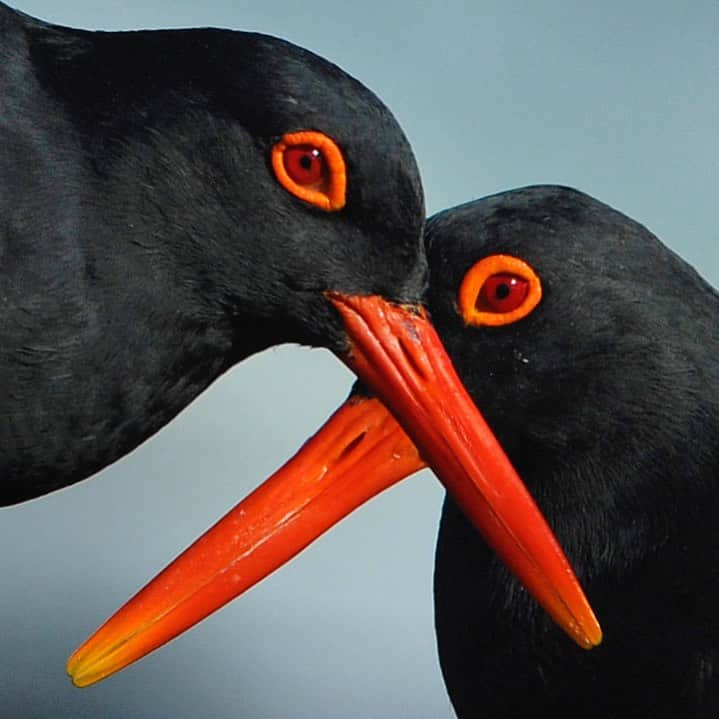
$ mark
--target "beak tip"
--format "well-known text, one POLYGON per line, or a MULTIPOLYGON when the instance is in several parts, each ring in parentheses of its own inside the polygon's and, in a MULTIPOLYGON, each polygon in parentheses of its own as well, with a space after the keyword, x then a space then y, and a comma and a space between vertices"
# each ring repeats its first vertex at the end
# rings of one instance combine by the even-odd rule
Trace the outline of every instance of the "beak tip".
POLYGON ((592 615, 591 620, 582 629, 580 636, 578 638, 578 643, 583 649, 588 650, 594 649, 602 643, 603 639, 603 633, 600 625, 594 616, 592 615))
POLYGON ((78 688, 84 688, 96 682, 96 679, 88 679, 89 676, 86 671, 83 675, 83 669, 82 664, 77 657, 77 651, 67 660, 65 670, 73 685, 78 688))
POLYGON ((81 671, 77 671, 72 672, 68 671, 67 673, 74 687, 82 689, 87 687, 97 682, 101 678, 93 678, 92 675, 83 675, 81 671))

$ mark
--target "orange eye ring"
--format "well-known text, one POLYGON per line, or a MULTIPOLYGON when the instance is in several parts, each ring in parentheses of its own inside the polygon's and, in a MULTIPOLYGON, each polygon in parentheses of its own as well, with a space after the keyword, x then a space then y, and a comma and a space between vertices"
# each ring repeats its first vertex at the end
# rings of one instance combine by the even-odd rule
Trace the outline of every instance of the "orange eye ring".
POLYGON ((476 326, 500 326, 510 324, 523 318, 533 311, 542 298, 542 289, 540 279, 533 269, 524 261, 513 256, 500 254, 487 257, 474 264, 465 275, 460 286, 458 297, 459 310, 466 324, 476 326), (493 311, 483 300, 483 290, 488 281, 497 276, 507 276, 517 279, 523 287, 519 305, 509 311, 493 311))
POLYGON ((338 145, 326 135, 317 131, 301 131, 286 134, 273 147, 271 153, 271 161, 274 173, 280 185, 294 196, 326 212, 338 211, 344 207, 346 202, 346 165, 338 145), (288 158, 288 151, 294 155, 300 149, 305 149, 312 160, 321 163, 321 174, 319 180, 316 168, 309 170, 308 176, 312 181, 304 184, 299 181, 293 168, 297 166, 297 159, 293 157, 288 158))

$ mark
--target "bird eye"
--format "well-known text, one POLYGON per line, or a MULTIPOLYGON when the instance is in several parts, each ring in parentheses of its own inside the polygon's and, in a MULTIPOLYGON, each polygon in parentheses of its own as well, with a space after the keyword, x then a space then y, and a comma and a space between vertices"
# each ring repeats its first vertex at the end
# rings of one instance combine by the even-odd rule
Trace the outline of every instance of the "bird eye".
POLYGON ((542 296, 541 282, 532 268, 522 260, 509 255, 492 255, 481 260, 471 267, 464 277, 460 286, 458 298, 459 311, 467 324, 478 326, 498 326, 513 323, 526 316, 536 307, 542 296))
POLYGON ((338 146, 332 139, 320 132, 314 131, 302 131, 286 134, 272 148, 271 158, 273 170, 280 185, 294 196, 318 208, 328 212, 340 210, 345 204, 346 182, 346 169, 344 159, 338 146))

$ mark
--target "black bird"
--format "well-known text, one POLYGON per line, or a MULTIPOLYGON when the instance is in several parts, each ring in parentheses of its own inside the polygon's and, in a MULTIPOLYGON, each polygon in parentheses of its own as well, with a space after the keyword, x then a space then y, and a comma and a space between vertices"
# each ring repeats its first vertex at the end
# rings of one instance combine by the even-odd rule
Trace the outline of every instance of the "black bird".
MULTIPOLYGON (((329 347, 391 407, 441 477, 450 483, 471 515, 493 498, 482 463, 495 467, 504 496, 519 500, 534 530, 502 528, 532 576, 524 577, 578 641, 591 643, 596 621, 553 536, 463 389, 421 304, 427 276, 422 234, 425 215, 419 174, 407 140, 389 111, 362 85, 325 60, 274 37, 212 29, 110 33, 73 30, 43 23, 0 4, 0 447, 0 505, 17 503, 78 481, 125 454, 165 424, 223 372, 249 354, 284 341, 329 347)), ((300 544, 311 539, 315 530, 303 532, 300 544)), ((344 503, 346 514, 362 497, 344 503)))
MULTIPOLYGON (((606 635, 602 644, 588 653, 569 642, 499 562, 449 494, 442 513, 435 575, 436 624, 441 666, 453 705, 461 719, 539 716, 608 718, 713 718, 719 715, 719 536, 715 523, 719 513, 719 296, 698 274, 641 225, 585 194, 564 187, 538 186, 502 193, 440 213, 429 220, 426 235, 430 273, 428 303, 434 321, 464 382, 555 530, 601 618, 606 635)), ((321 491, 323 476, 315 466, 342 476, 333 483, 329 506, 348 491, 361 491, 368 497, 424 465, 418 451, 377 400, 363 398, 361 388, 289 464, 259 490, 277 494, 282 474, 305 474, 307 483, 321 491)), ((156 601, 176 611, 177 592, 162 598, 165 584, 181 580, 182 556, 107 626, 126 635, 145 620, 142 603, 156 601)), ((218 526, 216 541, 210 532, 183 557, 190 564, 212 554, 226 537, 254 520, 252 495, 218 526)), ((230 548, 224 563, 240 575, 250 567, 241 542, 230 548)))
POLYGON ((139 32, 87 32, 45 24, 0 4, 0 407, 0 505, 20 502, 80 480, 120 457, 163 426, 219 375, 240 360, 271 345, 286 342, 325 346, 346 357, 348 338, 339 315, 323 293, 329 289, 345 295, 380 295, 390 300, 417 303, 425 283, 425 260, 421 245, 423 200, 419 174, 407 140, 389 111, 364 86, 327 61, 287 42, 263 35, 211 29, 139 32))
POLYGON ((555 530, 603 623, 605 642, 592 652, 580 652, 557 633, 531 600, 495 560, 449 496, 444 506, 438 542, 435 575, 436 626, 442 671, 457 714, 462 718, 540 715, 627 718, 719 717, 719 530, 719 298, 715 290, 643 226, 586 195, 561 187, 532 187, 491 197, 436 215, 428 224, 427 243, 431 273, 429 301, 433 319, 464 382, 555 530), (499 253, 513 255, 529 263, 541 280, 544 299, 528 317, 503 327, 467 328, 454 303, 463 275, 478 258, 499 253))

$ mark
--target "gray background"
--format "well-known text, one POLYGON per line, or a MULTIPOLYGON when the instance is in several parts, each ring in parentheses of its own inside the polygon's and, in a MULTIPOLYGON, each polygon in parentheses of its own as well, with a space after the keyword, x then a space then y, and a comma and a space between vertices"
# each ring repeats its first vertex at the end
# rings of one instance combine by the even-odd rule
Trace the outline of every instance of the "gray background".
MULTIPOLYGON (((351 375, 326 352, 284 347, 251 359, 222 379, 159 435, 93 480, 40 500, 0 512, 0 715, 9 719, 105 717, 249 717, 253 719, 451 717, 434 649, 431 596, 433 549, 442 491, 427 471, 364 507, 277 574, 173 644, 93 689, 74 690, 62 672, 67 655, 94 627, 190 541, 290 455, 345 396, 351 375)), ((719 3, 715 0, 580 3, 507 0, 429 3, 380 1, 182 0, 15 0, 24 11, 60 23, 90 28, 123 29, 209 25, 258 30, 284 37, 327 56, 370 86, 394 109, 413 143, 424 176, 429 212, 502 189, 537 182, 557 182, 579 187, 643 222, 719 285, 717 190, 719 175, 719 3)))

